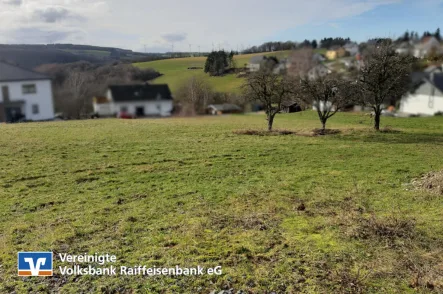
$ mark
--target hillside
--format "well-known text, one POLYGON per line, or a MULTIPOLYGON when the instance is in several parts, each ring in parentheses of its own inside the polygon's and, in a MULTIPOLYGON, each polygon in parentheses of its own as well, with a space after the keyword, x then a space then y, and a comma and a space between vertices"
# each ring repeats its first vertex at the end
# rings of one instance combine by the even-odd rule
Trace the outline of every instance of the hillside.
MULTIPOLYGON (((163 76, 155 80, 154 83, 164 83, 168 84, 174 93, 180 86, 182 84, 192 76, 199 76, 204 78, 213 86, 215 91, 222 92, 238 92, 243 81, 241 78, 237 78, 235 74, 230 74, 220 77, 211 77, 203 72, 203 69, 192 70, 188 70, 189 67, 204 67, 206 57, 191 57, 187 58, 180 58, 140 63, 136 63, 133 65, 143 68, 152 68, 163 74, 163 76)), ((278 51, 280 52, 263 53, 240 55, 234 57, 236 62, 237 68, 243 67, 248 62, 251 57, 259 55, 277 56, 279 58, 288 56, 290 51, 278 51)))
POLYGON ((154 60, 168 58, 163 54, 151 53, 145 54, 117 48, 84 45, 66 44, 34 45, 19 44, 15 45, 10 45, 0 44, 0 59, 12 63, 31 69, 43 64, 64 63, 69 63, 81 61, 87 61, 93 63, 104 63, 116 61, 133 62, 140 60, 154 60))

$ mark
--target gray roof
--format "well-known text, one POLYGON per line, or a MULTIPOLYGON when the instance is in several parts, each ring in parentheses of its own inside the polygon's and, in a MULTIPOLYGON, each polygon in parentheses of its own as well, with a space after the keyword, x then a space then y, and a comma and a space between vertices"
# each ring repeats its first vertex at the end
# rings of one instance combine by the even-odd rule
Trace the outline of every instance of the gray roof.
POLYGON ((412 81, 415 87, 415 88, 423 83, 429 83, 436 87, 438 89, 443 93, 443 73, 433 72, 434 73, 424 72, 413 72, 411 76, 412 81))
POLYGON ((252 64, 259 64, 264 60, 264 56, 262 55, 257 55, 259 56, 255 56, 251 57, 249 63, 252 64))
POLYGON ((173 100, 171 92, 167 84, 162 84, 154 85, 146 84, 137 84, 133 85, 118 85, 108 86, 111 91, 113 101, 118 102, 144 101, 155 100, 159 98, 163 100, 173 100))
POLYGON ((48 80, 51 78, 50 77, 44 74, 35 72, 30 70, 26 69, 0 61, 0 82, 17 81, 41 80, 48 80))

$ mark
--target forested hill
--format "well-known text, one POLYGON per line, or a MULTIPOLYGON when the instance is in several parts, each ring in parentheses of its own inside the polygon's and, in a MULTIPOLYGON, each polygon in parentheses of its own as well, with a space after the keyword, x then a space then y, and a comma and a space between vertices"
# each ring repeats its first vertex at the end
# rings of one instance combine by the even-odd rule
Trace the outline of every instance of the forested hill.
POLYGON ((43 64, 66 63, 70 63, 80 61, 87 61, 93 63, 106 63, 114 61, 132 62, 137 61, 149 61, 167 58, 163 54, 151 53, 140 53, 129 50, 109 47, 103 47, 86 45, 64 44, 36 45, 28 45, 24 44, 12 45, 8 45, 0 44, 0 60, 6 61, 15 64, 31 69, 43 64))

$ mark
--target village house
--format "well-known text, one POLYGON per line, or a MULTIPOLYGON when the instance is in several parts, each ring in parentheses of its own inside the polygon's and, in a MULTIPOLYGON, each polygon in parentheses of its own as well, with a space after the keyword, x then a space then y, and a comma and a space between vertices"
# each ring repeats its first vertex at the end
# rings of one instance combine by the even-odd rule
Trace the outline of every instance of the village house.
POLYGON ((54 112, 53 97, 51 79, 46 75, 29 70, 0 61, 0 122, 38 121, 41 121, 54 119, 54 112))
POLYGON ((250 59, 248 64, 247 67, 250 73, 251 72, 255 72, 259 71, 262 64, 265 59, 265 56, 261 55, 257 55, 259 56, 254 56, 251 58, 250 59))
POLYGON ((230 114, 234 114, 243 113, 243 109, 239 106, 238 105, 225 103, 226 104, 214 104, 208 105, 208 106, 206 110, 207 114, 216 115, 230 114))
POLYGON ((331 72, 333 71, 323 64, 319 64, 317 65, 308 71, 308 78, 312 80, 319 78, 321 78, 327 75, 333 73, 331 72))
POLYGON ((355 42, 349 42, 343 46, 344 50, 351 56, 356 56, 359 52, 359 47, 357 43, 355 42))
POLYGON ((429 57, 430 54, 442 55, 443 54, 443 50, 442 46, 438 40, 434 37, 432 36, 430 37, 424 37, 419 44, 416 45, 413 51, 413 53, 414 57, 418 58, 422 58, 429 57))
POLYGON ((117 85, 109 86, 105 97, 95 97, 93 103, 94 113, 98 116, 104 117, 106 116, 127 115, 133 117, 157 116, 161 117, 170 116, 173 109, 173 98, 168 85, 134 84, 136 85, 117 85))
POLYGON ((345 48, 338 46, 332 46, 326 53, 326 58, 329 60, 336 60, 337 58, 341 58, 349 55, 349 52, 346 51, 345 48))
POLYGON ((413 73, 412 77, 413 89, 401 99, 399 111, 401 113, 412 115, 435 115, 436 113, 443 112, 443 76, 442 67, 432 66, 423 72, 413 73))

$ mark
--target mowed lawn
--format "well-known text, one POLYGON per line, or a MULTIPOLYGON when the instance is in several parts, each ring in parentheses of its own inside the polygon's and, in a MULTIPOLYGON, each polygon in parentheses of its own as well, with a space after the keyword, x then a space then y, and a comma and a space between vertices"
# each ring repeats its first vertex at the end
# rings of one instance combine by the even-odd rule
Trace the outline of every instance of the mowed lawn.
MULTIPOLYGON (((391 132, 379 133, 372 131, 370 118, 362 114, 339 114, 330 120, 329 127, 342 130, 341 134, 316 137, 292 135, 268 136, 237 135, 234 130, 266 129, 264 115, 127 120, 111 119, 0 125, 0 293, 83 293, 206 293, 228 289, 250 293, 356 293, 437 293, 442 290, 443 250, 443 197, 414 189, 409 183, 427 172, 443 170, 443 117, 419 118, 383 118, 382 126, 392 126, 391 132), (48 251, 76 254, 97 252, 115 254, 119 265, 174 266, 223 266, 223 275, 190 277, 107 277, 61 276, 57 268, 61 261, 55 260, 55 272, 52 278, 17 278, 17 251, 48 251)), ((276 116, 276 128, 306 133, 320 125, 314 112, 276 116)))
MULTIPOLYGON (((161 60, 141 63, 136 63, 133 65, 143 68, 152 68, 163 74, 163 76, 154 80, 153 83, 160 84, 168 84, 173 93, 177 91, 181 85, 182 85, 193 76, 201 77, 207 81, 213 87, 215 91, 231 93, 231 92, 238 93, 243 82, 243 78, 237 78, 236 74, 228 74, 221 77, 211 77, 201 69, 188 70, 189 67, 200 67, 204 68, 206 57, 190 57, 188 58, 181 58, 161 60)), ((239 55, 234 56, 237 68, 244 67, 249 61, 252 56, 262 55, 275 56, 279 58, 286 57, 289 55, 290 51, 277 51, 279 52, 239 55)))

